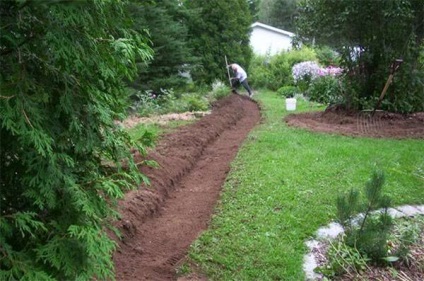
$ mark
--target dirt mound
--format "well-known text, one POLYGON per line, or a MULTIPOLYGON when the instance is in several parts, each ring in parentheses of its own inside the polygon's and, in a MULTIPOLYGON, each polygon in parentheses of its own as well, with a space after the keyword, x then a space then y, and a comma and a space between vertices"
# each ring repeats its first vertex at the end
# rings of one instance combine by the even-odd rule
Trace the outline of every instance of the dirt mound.
POLYGON ((387 138, 404 139, 402 138, 424 139, 424 112, 421 112, 407 115, 377 111, 373 116, 372 112, 351 112, 343 110, 329 110, 322 112, 313 112, 288 115, 285 120, 289 126, 301 127, 312 131, 362 137, 387 138))
MULTIPOLYGON (((206 229, 210 217, 229 169, 229 165, 247 134, 260 119, 259 106, 252 100, 246 97, 234 94, 214 104, 211 114, 194 123, 181 128, 174 132, 163 136, 153 152, 149 153, 147 159, 157 161, 159 168, 142 167, 141 171, 151 180, 151 187, 141 186, 138 190, 128 193, 120 203, 120 211, 122 218, 118 225, 124 236, 114 257, 117 280, 175 280, 175 267, 184 257, 189 246, 202 230, 206 229)), ((137 154, 138 160, 143 160, 137 154)))

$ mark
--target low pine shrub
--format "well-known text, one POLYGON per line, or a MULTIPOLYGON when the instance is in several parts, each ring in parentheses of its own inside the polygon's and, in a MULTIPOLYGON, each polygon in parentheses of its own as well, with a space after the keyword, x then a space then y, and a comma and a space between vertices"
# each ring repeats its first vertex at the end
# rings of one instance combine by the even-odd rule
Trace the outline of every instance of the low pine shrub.
POLYGON ((387 240, 392 229, 393 224, 392 219, 388 212, 390 205, 390 198, 382 194, 382 188, 385 180, 384 173, 380 171, 373 172, 372 178, 366 184, 364 192, 366 198, 366 202, 361 204, 359 201, 359 195, 357 191, 352 190, 346 195, 340 195, 337 199, 338 220, 344 226, 346 233, 346 237, 345 241, 348 245, 357 249, 362 254, 370 258, 373 262, 382 264, 383 260, 388 254, 387 240), (359 211, 364 214, 357 219, 353 219, 353 215, 359 211), (378 213, 372 212, 378 209, 381 209, 378 213))
POLYGON ((367 268, 369 262, 377 264, 382 264, 386 263, 389 253, 388 240, 394 225, 391 217, 388 213, 388 209, 390 205, 390 199, 386 196, 382 194, 382 188, 385 180, 384 175, 381 171, 375 171, 370 179, 366 184, 364 192, 366 199, 365 203, 360 202, 360 193, 356 190, 352 189, 347 193, 338 196, 336 201, 337 211, 337 219, 341 223, 345 230, 345 234, 335 243, 331 243, 327 253, 328 263, 317 270, 327 277, 333 277, 337 275, 348 275, 357 274, 367 268), (362 214, 357 216, 358 211, 362 214))

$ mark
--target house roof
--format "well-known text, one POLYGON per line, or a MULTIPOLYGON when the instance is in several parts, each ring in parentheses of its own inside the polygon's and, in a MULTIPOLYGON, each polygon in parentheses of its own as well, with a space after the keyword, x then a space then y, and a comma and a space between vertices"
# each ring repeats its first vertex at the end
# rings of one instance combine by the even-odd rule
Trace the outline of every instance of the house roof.
POLYGON ((287 36, 294 37, 295 35, 294 33, 290 32, 280 29, 258 22, 256 22, 251 25, 252 29, 256 27, 264 28, 265 29, 279 33, 287 36))

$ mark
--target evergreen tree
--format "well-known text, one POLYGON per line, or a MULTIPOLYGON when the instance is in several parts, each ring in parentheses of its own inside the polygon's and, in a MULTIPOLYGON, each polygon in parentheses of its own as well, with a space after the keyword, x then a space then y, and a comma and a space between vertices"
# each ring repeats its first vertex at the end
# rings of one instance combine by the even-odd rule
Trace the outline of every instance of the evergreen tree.
POLYGON ((189 28, 190 44, 194 50, 194 54, 200 58, 200 63, 191 73, 194 80, 198 83, 205 83, 209 84, 217 79, 223 81, 227 80, 227 72, 225 68, 225 54, 228 59, 228 63, 237 62, 247 70, 252 53, 249 43, 250 37, 250 33, 251 17, 248 4, 246 0, 235 0, 231 1, 223 0, 187 0, 183 3, 192 12, 187 24, 189 28))
POLYGON ((136 73, 135 58, 140 57, 144 60, 151 58, 151 51, 142 35, 132 32, 130 22, 124 12, 124 2, 106 1, 0 1, 0 190, 0 280, 100 280, 113 279, 113 267, 111 256, 116 244, 107 236, 106 231, 117 214, 114 207, 118 198, 122 197, 125 189, 134 187, 142 179, 128 149, 134 145, 126 133, 115 126, 114 119, 122 118, 127 106, 123 80, 132 79, 136 73))
POLYGON ((295 19, 298 13, 297 6, 298 0, 262 0, 259 7, 259 21, 274 27, 280 28, 288 31, 295 32, 295 19))
POLYGON ((272 26, 274 26, 288 31, 295 32, 295 19, 298 14, 297 5, 298 0, 274 0, 273 7, 271 11, 270 17, 272 20, 272 26))
POLYGON ((247 1, 249 5, 250 12, 252 16, 252 21, 258 21, 259 6, 261 1, 259 0, 247 0, 247 1))
POLYGON ((185 20, 187 13, 184 6, 173 0, 155 1, 136 1, 131 5, 130 10, 135 21, 135 26, 141 31, 145 29, 149 30, 151 45, 154 51, 154 58, 147 65, 143 63, 139 64, 139 76, 133 85, 137 89, 160 92, 161 87, 165 89, 179 87, 185 85, 187 79, 180 74, 189 71, 189 66, 194 64, 196 60, 192 55, 192 51, 187 42, 187 28, 185 25, 185 20))

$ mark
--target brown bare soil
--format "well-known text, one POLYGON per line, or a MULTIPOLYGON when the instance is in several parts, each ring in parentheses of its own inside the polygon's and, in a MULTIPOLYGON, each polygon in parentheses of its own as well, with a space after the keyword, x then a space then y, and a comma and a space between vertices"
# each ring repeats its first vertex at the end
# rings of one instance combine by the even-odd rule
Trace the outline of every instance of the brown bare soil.
POLYGON ((239 147, 249 132, 260 120, 259 106, 252 100, 244 96, 234 94, 214 104, 212 113, 191 124, 183 127, 162 137, 155 149, 146 158, 154 160, 159 164, 159 168, 142 167, 141 171, 151 179, 150 187, 141 186, 138 190, 128 193, 120 205, 122 218, 118 225, 124 235, 114 256, 117 280, 177 280, 175 268, 185 256, 189 246, 207 226, 232 161, 239 147))
MULTIPOLYGON (((114 261, 116 269, 116 279, 128 281, 137 280, 208 280, 200 275, 178 278, 176 274, 176 268, 184 259, 189 246, 207 226, 229 169, 229 165, 234 158, 240 145, 250 131, 260 121, 260 112, 258 104, 249 97, 233 94, 213 105, 212 112, 193 123, 162 136, 154 151, 151 151, 145 159, 155 160, 158 164, 159 168, 140 167, 141 172, 148 176, 151 182, 150 186, 141 186, 136 190, 128 193, 120 203, 120 211, 122 218, 117 224, 124 236, 118 241, 118 248, 114 255, 114 261)), ((371 120, 368 115, 338 112, 337 110, 323 113, 291 114, 286 119, 288 126, 296 126, 324 132, 356 136, 406 138, 424 138, 424 113, 406 116, 389 114, 378 112, 371 120)), ((144 159, 139 155, 135 155, 138 161, 144 159)))
POLYGON ((349 112, 336 108, 332 108, 322 112, 312 112, 300 114, 291 114, 286 117, 285 120, 289 126, 301 127, 313 131, 350 136, 380 138, 389 138, 402 139, 407 138, 420 139, 424 139, 424 112, 420 112, 406 115, 400 114, 377 111, 373 114, 372 112, 349 112))

